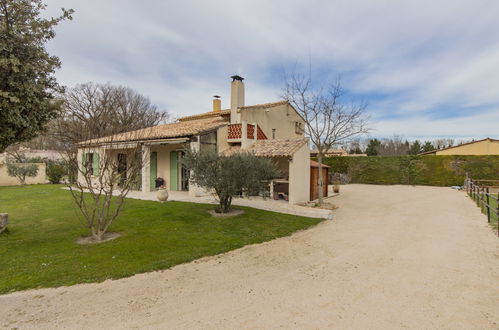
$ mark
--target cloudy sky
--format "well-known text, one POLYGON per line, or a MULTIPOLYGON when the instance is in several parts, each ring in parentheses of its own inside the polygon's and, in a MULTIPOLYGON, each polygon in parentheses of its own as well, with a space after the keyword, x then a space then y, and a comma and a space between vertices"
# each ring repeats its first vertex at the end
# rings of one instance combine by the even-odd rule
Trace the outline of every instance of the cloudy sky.
POLYGON ((178 116, 210 111, 212 95, 221 95, 224 108, 229 106, 229 77, 236 73, 246 78, 246 104, 262 103, 279 100, 285 72, 290 70, 296 63, 312 63, 315 81, 326 81, 339 75, 350 98, 367 100, 373 129, 372 136, 389 137, 395 134, 410 138, 444 137, 467 138, 499 137, 499 0, 370 1, 340 0, 323 1, 259 0, 246 1, 142 0, 46 0, 49 15, 56 15, 61 7, 75 9, 73 21, 61 23, 57 28, 57 36, 48 46, 50 52, 60 57, 63 64, 57 75, 61 83, 68 86, 89 81, 127 85, 150 97, 158 107, 178 116))

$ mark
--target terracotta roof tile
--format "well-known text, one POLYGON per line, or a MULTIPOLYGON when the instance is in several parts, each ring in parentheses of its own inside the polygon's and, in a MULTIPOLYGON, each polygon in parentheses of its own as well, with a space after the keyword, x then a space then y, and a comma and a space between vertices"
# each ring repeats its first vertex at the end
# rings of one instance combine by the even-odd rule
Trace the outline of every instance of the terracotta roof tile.
MULTIPOLYGON (((197 119, 206 118, 216 117, 218 116, 222 117, 230 115, 230 109, 225 109, 218 112, 214 112, 214 111, 203 113, 195 115, 187 116, 179 118, 178 120, 182 122, 184 121, 188 121, 197 119)), ((274 102, 244 106, 240 107, 240 109, 263 108, 270 108, 286 104, 288 104, 288 101, 276 101, 278 102, 274 102)))
POLYGON ((237 152, 249 152, 253 153, 257 156, 266 157, 284 157, 291 156, 308 142, 308 138, 296 138, 292 139, 281 139, 263 140, 259 140, 253 143, 249 148, 245 149, 240 149, 240 147, 231 147, 223 152, 223 154, 228 155, 237 152))
POLYGON ((240 107, 241 109, 256 108, 269 108, 278 106, 288 104, 288 101, 284 100, 281 101, 258 104, 248 106, 244 106, 240 107))
POLYGON ((167 138, 188 137, 199 134, 199 133, 227 125, 226 121, 219 118, 209 118, 207 119, 203 119, 160 125, 129 132, 122 133, 111 136, 95 139, 85 141, 80 143, 80 145, 123 142, 156 139, 167 138))
POLYGON ((222 117, 230 115, 230 109, 226 109, 216 112, 212 111, 210 112, 194 115, 182 117, 178 119, 181 122, 194 120, 207 118, 218 117, 222 117))

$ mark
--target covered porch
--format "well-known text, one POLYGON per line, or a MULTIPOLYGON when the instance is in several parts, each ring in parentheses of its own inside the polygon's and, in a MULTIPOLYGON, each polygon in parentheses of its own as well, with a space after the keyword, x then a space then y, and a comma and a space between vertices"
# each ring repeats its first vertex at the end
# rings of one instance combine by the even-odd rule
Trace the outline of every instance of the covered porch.
POLYGON ((160 141, 143 145, 142 148, 144 162, 142 166, 141 175, 141 185, 140 190, 145 193, 157 190, 162 184, 170 191, 180 191, 189 192, 189 173, 182 161, 186 149, 189 145, 188 139, 176 139, 178 140, 160 141))

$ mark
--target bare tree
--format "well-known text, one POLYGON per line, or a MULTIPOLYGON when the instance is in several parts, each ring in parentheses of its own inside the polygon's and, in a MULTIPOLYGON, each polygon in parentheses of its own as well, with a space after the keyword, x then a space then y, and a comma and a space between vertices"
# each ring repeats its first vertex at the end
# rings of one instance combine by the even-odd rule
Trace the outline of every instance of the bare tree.
POLYGON ((52 124, 51 134, 67 148, 72 149, 79 142, 89 136, 96 138, 158 125, 166 121, 169 117, 168 112, 160 111, 151 103, 149 99, 130 88, 122 86, 115 86, 108 84, 98 84, 89 82, 89 83, 80 84, 66 91, 62 96, 63 101, 61 117, 52 124))
POLYGON ((313 145, 318 150, 319 174, 319 204, 323 205, 323 189, 324 179, 322 173, 322 160, 324 156, 334 145, 338 145, 348 141, 355 137, 368 132, 366 110, 367 105, 363 102, 356 104, 352 102, 348 103, 343 101, 344 93, 339 80, 314 88, 310 70, 307 75, 299 74, 294 70, 286 79, 283 96, 298 112, 305 119, 305 130, 313 145))
MULTIPOLYGON (((142 152, 142 143, 132 141, 139 140, 148 129, 119 134, 97 139, 90 139, 78 144, 79 149, 78 156, 74 158, 73 153, 68 152, 66 158, 70 171, 78 174, 75 183, 66 183, 75 202, 83 217, 84 223, 91 233, 89 239, 93 242, 100 242, 110 237, 107 233, 109 226, 118 218, 125 202, 126 197, 131 189, 138 189, 140 185, 140 175, 142 167, 148 161, 142 152), (116 137, 125 137, 131 141, 124 144, 118 143, 116 137)), ((81 131, 77 133, 84 135, 86 133, 81 131)))
POLYGON ((166 120, 169 116, 164 112, 159 112, 155 106, 151 104, 148 98, 127 87, 87 83, 72 88, 63 95, 63 112, 61 118, 54 123, 54 134, 64 146, 64 158, 68 165, 69 182, 68 187, 90 233, 90 240, 100 242, 108 238, 107 229, 119 216, 125 202, 125 198, 131 189, 139 189, 141 168, 149 161, 142 152, 142 144, 140 140, 147 136, 150 128, 166 120))
POLYGON ((378 155, 383 156, 387 156, 406 155, 410 152, 410 143, 406 140, 404 141, 402 137, 394 134, 393 138, 383 139, 377 149, 378 155))

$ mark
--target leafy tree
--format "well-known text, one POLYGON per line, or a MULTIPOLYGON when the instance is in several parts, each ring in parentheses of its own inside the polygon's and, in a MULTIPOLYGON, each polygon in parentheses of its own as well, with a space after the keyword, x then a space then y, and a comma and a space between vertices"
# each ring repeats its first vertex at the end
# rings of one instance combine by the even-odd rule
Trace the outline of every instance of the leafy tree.
POLYGON ((7 165, 7 169, 8 175, 12 177, 16 177, 19 181, 21 185, 25 185, 26 183, 26 178, 29 177, 36 177, 38 173, 38 167, 36 164, 26 163, 14 163, 8 162, 7 165))
POLYGON ((41 0, 0 0, 0 152, 13 143, 32 139, 42 130, 44 125, 56 116, 58 107, 54 99, 55 94, 62 91, 54 76, 55 70, 61 66, 58 58, 49 54, 44 47, 45 43, 55 37, 54 27, 62 20, 71 19, 72 10, 62 9, 62 15, 56 18, 45 19, 41 17, 41 12, 47 7, 41 0))
POLYGON ((418 139, 412 143, 412 144, 409 151, 409 154, 413 155, 417 155, 417 154, 421 153, 422 147, 421 149, 421 145, 418 139))
POLYGON ((277 168, 271 159, 258 157, 253 154, 243 152, 230 155, 221 155, 215 152, 200 152, 187 150, 184 160, 187 167, 192 171, 190 179, 194 184, 215 192, 219 200, 219 205, 215 212, 224 213, 229 212, 233 196, 239 196, 243 192, 255 194, 257 193, 264 194, 270 181, 279 175, 277 168))
POLYGON ((435 150, 435 148, 431 142, 430 141, 426 141, 423 145, 422 148, 422 152, 429 152, 435 150))
POLYGON ((378 154, 378 149, 381 145, 381 141, 380 141, 377 139, 370 139, 366 149, 366 152, 367 156, 377 156, 378 154))
POLYGON ((361 154, 363 153, 359 146, 354 147, 356 148, 350 149, 349 154, 361 154))

